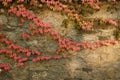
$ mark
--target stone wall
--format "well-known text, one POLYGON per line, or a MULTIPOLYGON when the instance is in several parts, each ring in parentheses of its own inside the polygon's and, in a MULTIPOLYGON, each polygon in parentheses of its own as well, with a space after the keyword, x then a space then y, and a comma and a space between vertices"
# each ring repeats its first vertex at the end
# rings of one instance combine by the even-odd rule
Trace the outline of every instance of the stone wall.
MULTIPOLYGON (((57 60, 58 61, 51 60, 47 62, 40 62, 34 63, 30 61, 26 62, 24 66, 20 68, 16 66, 16 63, 11 60, 4 55, 0 55, 0 63, 4 63, 2 62, 8 63, 12 66, 13 66, 11 71, 7 72, 3 71, 0 75, 0 80, 120 80, 120 44, 116 44, 118 45, 112 45, 108 47, 104 46, 99 48, 95 50, 91 50, 87 49, 88 50, 82 50, 78 52, 66 52, 66 54, 70 53, 74 53, 67 59, 57 60)), ((116 29, 117 28, 113 27, 109 29, 98 29, 96 32, 92 33, 88 33, 86 32, 82 33, 74 28, 74 22, 70 22, 67 28, 65 28, 62 24, 64 19, 67 19, 68 17, 59 13, 53 12, 49 10, 45 10, 43 11, 35 14, 38 16, 44 21, 48 23, 52 24, 52 29, 58 31, 60 35, 61 35, 66 38, 77 41, 81 42, 82 41, 94 41, 111 39, 115 39, 114 32, 115 34, 116 29)), ((14 16, 5 15, 1 14, 0 17, 0 27, 2 30, 7 36, 7 38, 14 40, 15 43, 20 45, 24 47, 28 47, 31 49, 41 49, 41 51, 46 53, 49 52, 51 53, 55 51, 58 47, 57 43, 55 42, 50 38, 46 36, 37 36, 33 37, 28 41, 21 40, 20 35, 23 32, 30 32, 25 30, 28 28, 31 23, 27 22, 25 22, 22 28, 18 27, 19 19, 14 16)), ((90 16, 89 18, 101 17, 106 18, 110 18, 119 19, 120 10, 119 9, 117 13, 111 14, 114 16, 106 16, 110 13, 104 13, 103 9, 102 12, 98 12, 90 16)))

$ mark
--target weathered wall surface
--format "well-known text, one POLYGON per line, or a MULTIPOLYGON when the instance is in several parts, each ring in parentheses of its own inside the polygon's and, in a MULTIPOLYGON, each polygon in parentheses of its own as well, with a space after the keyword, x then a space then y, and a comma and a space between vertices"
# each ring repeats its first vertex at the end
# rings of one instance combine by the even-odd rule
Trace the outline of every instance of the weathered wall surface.
MULTIPOLYGON (((97 12, 90 16, 90 18, 101 18, 106 19, 110 18, 115 19, 120 19, 120 6, 118 6, 116 7, 116 11, 111 9, 112 8, 107 8, 111 5, 102 5, 101 8, 101 10, 97 12), (109 11, 110 10, 112 11, 109 11)), ((114 7, 113 5, 112 7, 114 7)))
MULTIPOLYGON (((120 80, 120 44, 116 44, 118 45, 112 45, 108 47, 104 46, 99 48, 95 50, 91 50, 87 49, 88 50, 82 50, 78 52, 68 52, 70 53, 74 53, 74 55, 71 55, 68 59, 56 60, 58 61, 51 60, 47 62, 40 62, 34 63, 30 61, 26 62, 25 66, 24 66, 20 68, 16 66, 15 62, 3 55, 0 55, 0 63, 10 63, 10 65, 14 67, 11 68, 13 69, 8 72, 2 72, 2 74, 0 74, 0 80, 120 80)), ((75 29, 73 25, 74 23, 71 21, 66 29, 62 24, 63 20, 68 18, 58 13, 47 10, 46 10, 42 12, 39 12, 39 14, 37 14, 41 19, 47 23, 49 23, 53 25, 52 29, 58 31, 60 35, 61 35, 66 38, 77 41, 96 41, 100 40, 113 39, 115 38, 114 33, 116 29, 115 27, 108 29, 100 29, 97 31, 93 33, 82 33, 82 34, 77 30, 75 29)), ((28 41, 21 40, 19 36, 23 32, 30 32, 25 29, 28 28, 30 23, 29 22, 25 22, 23 27, 21 28, 17 26, 19 22, 19 19, 13 16, 4 15, 0 15, 0 22, 1 26, 0 27, 5 34, 6 34, 9 39, 13 39, 16 43, 24 47, 28 47, 31 49, 39 49, 43 52, 47 53, 48 52, 52 53, 56 50, 58 46, 57 43, 50 38, 46 36, 37 36, 33 37, 28 41)), ((89 18, 101 17, 105 18, 109 18, 120 19, 120 10, 116 13, 109 15, 110 13, 105 12, 102 9, 100 13, 100 11, 90 16, 89 18)))

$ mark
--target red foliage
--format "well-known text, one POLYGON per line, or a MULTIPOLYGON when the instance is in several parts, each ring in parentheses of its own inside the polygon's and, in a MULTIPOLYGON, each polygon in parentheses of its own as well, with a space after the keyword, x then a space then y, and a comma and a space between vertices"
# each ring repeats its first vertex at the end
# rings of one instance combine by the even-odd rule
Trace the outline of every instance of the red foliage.
POLYGON ((10 66, 7 64, 0 64, 0 69, 3 69, 7 71, 10 70, 10 66))
MULTIPOLYGON (((50 55, 43 56, 42 53, 37 50, 30 50, 19 45, 17 45, 13 42, 7 39, 4 34, 0 34, 0 42, 1 44, 5 44, 6 48, 4 49, 0 49, 0 54, 4 54, 6 55, 17 62, 18 64, 16 65, 20 67, 23 66, 25 62, 30 59, 28 58, 33 55, 37 57, 31 59, 33 60, 31 61, 35 62, 44 61, 48 61, 52 59, 57 60, 61 59, 65 58, 64 59, 68 58, 67 54, 63 54, 64 51, 70 51, 68 50, 76 51, 80 51, 80 50, 89 48, 90 49, 95 49, 102 46, 108 46, 112 44, 117 44, 117 41, 115 40, 97 41, 96 43, 88 42, 78 42, 67 39, 65 39, 62 37, 60 35, 57 31, 53 31, 50 24, 47 24, 44 22, 34 14, 32 13, 31 15, 31 12, 25 8, 23 4, 19 5, 16 6, 18 7, 13 6, 12 5, 8 11, 8 13, 13 14, 20 18, 20 20, 21 22, 17 25, 22 26, 25 20, 32 21, 37 27, 36 26, 34 30, 33 28, 34 27, 30 25, 31 34, 22 33, 21 36, 24 39, 30 39, 32 35, 33 36, 40 34, 41 35, 49 34, 52 38, 54 40, 58 43, 58 48, 55 53, 56 56, 48 56, 50 55), (20 55, 19 54, 25 55, 24 56, 24 57, 20 55)), ((70 9, 74 6, 71 6, 71 8, 66 5, 63 4, 59 1, 51 0, 45 1, 47 0, 41 0, 41 2, 45 4, 51 9, 54 11, 61 11, 63 10, 66 14, 67 12, 70 17, 74 17, 79 23, 79 24, 83 30, 90 30, 93 25, 93 22, 88 22, 82 21, 82 22, 79 20, 80 16, 75 12, 70 9)), ((83 5, 84 4, 87 3, 92 7, 96 9, 99 9, 98 2, 100 1, 96 0, 82 0, 83 5)), ((10 68, 8 64, 0 64, 0 69, 3 69, 7 71, 11 69, 10 68)), ((110 19, 105 22, 113 25, 118 26, 117 22, 113 20, 110 19)), ((11 0, 0 0, 4 5, 9 5, 7 4, 13 1, 11 0)), ((37 0, 31 0, 30 5, 32 5, 37 4, 37 0)), ((26 0, 17 0, 18 3, 22 3, 26 0)), ((70 3, 73 1, 71 0, 64 0, 64 2, 68 2, 67 1, 70 3)))
POLYGON ((23 33, 22 35, 21 33, 21 37, 24 39, 29 39, 30 37, 30 35, 28 34, 23 33))

